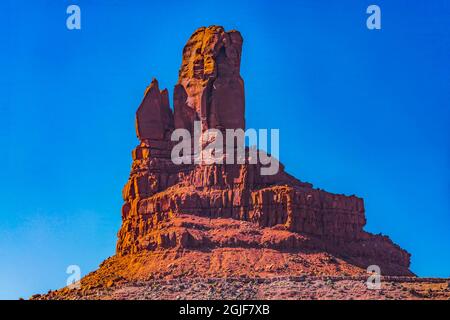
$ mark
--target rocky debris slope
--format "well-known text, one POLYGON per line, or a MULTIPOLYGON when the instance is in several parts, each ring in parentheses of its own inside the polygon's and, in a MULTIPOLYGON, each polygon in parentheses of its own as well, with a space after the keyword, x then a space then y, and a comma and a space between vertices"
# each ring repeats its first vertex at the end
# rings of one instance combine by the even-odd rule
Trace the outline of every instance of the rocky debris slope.
POLYGON ((70 300, 89 299, 120 300, 255 300, 317 300, 362 300, 450 300, 450 284, 449 279, 414 279, 402 277, 394 277, 383 279, 380 291, 368 289, 364 278, 340 276, 340 277, 327 276, 313 277, 304 277, 250 278, 246 277, 234 278, 191 278, 187 277, 165 280, 156 279, 145 281, 118 282, 107 287, 92 287, 76 290, 65 289, 60 292, 53 291, 45 295, 36 295, 31 299, 66 299, 70 300))

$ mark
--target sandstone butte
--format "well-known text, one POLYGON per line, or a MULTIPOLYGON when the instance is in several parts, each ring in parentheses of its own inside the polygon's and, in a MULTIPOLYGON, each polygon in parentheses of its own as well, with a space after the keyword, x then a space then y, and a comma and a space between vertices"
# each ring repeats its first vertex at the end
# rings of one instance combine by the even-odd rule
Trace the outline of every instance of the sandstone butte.
POLYGON ((194 32, 183 49, 182 62, 173 96, 173 112, 169 105, 168 89, 161 90, 155 78, 145 91, 143 99, 136 113, 136 130, 140 143, 132 152, 132 167, 128 182, 123 189, 122 225, 118 234, 116 254, 103 262, 98 270, 83 278, 77 294, 71 296, 68 288, 50 293, 50 298, 79 297, 96 288, 118 287, 134 281, 241 278, 264 279, 298 276, 321 277, 367 277, 367 266, 378 265, 383 276, 415 277, 409 269, 410 254, 395 244, 386 236, 370 234, 363 229, 366 223, 363 199, 323 191, 286 173, 282 165, 277 175, 261 176, 258 164, 175 165, 171 160, 171 132, 178 127, 192 131, 194 121, 201 121, 202 129, 245 128, 245 105, 244 82, 240 74, 240 68, 243 39, 238 31, 226 31, 220 26, 201 27, 194 32))

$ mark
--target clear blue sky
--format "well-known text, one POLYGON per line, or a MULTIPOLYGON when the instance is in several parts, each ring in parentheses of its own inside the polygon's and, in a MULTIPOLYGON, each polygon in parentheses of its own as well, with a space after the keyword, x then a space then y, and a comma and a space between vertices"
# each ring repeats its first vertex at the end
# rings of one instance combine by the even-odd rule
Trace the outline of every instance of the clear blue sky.
POLYGON ((103 259, 114 254, 116 237, 120 224, 121 190, 129 175, 132 148, 137 144, 134 127, 134 113, 151 78, 156 77, 172 94, 180 63, 183 44, 197 27, 214 24, 241 31, 244 38, 242 73, 246 87, 246 117, 249 128, 280 128, 281 159, 290 173, 321 188, 337 193, 356 194, 366 199, 367 231, 386 234, 412 254, 412 270, 420 276, 450 277, 449 127, 450 123, 450 3, 444 0, 422 1, 226 1, 139 1, 112 0, 32 1, 2 0, 0 6, 0 147, 0 298, 17 298, 65 286, 67 265, 79 264, 83 275, 95 269, 103 259), (382 31, 369 31, 366 27, 366 7, 374 2, 382 9, 382 31), (66 7, 78 3, 82 12, 82 31, 66 30, 66 7))

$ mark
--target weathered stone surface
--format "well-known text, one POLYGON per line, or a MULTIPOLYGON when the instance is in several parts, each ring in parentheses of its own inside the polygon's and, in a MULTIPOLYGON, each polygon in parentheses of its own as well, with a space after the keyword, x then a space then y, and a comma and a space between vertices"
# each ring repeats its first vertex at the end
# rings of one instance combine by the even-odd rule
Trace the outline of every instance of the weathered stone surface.
POLYGON ((225 129, 245 128, 245 122, 244 118, 245 108, 244 84, 240 74, 240 63, 243 39, 238 31, 226 32, 222 27, 212 26, 207 28, 203 27, 195 31, 184 47, 182 64, 179 74, 178 84, 175 89, 174 98, 175 122, 181 126, 186 128, 186 120, 191 121, 194 116, 185 109, 189 108, 195 112, 195 117, 202 121, 202 129, 210 128, 225 129), (178 99, 185 94, 187 99, 178 99))
POLYGON ((160 92, 157 80, 153 78, 153 80, 145 92, 143 100, 136 113, 136 130, 138 138, 142 141, 153 140, 159 141, 160 140, 164 140, 168 138, 174 126, 172 112, 169 105, 168 93, 167 88, 160 92))
POLYGON ((188 97, 187 93, 185 89, 181 84, 177 84, 174 89, 174 124, 176 129, 186 129, 193 133, 194 129, 193 127, 194 121, 199 121, 200 119, 197 113, 194 108, 190 107, 187 102, 188 101, 188 97))

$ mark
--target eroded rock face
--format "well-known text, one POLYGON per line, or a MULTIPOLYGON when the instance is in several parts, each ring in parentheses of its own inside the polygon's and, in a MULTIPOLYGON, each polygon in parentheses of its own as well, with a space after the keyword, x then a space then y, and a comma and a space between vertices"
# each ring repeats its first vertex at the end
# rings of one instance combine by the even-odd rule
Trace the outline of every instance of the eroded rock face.
POLYGON ((143 100, 136 113, 136 130, 138 138, 142 141, 153 140, 160 141, 165 140, 169 137, 174 125, 172 112, 170 108, 167 88, 161 91, 160 92, 157 80, 155 78, 145 91, 143 100))
POLYGON ((201 120, 203 129, 213 128, 222 129, 230 129, 245 128, 244 111, 245 107, 244 84, 240 74, 240 63, 243 39, 238 31, 225 32, 222 27, 214 26, 206 28, 200 28, 195 31, 184 47, 182 64, 179 74, 178 84, 175 90, 174 98, 175 123, 181 127, 188 128, 194 118, 201 120))
POLYGON ((318 189, 287 174, 282 165, 278 174, 271 176, 260 175, 260 165, 251 164, 175 165, 170 158, 171 144, 170 135, 174 128, 185 128, 192 132, 194 120, 201 120, 203 128, 233 129, 245 127, 244 114, 244 84, 239 72, 243 37, 236 31, 225 32, 222 27, 199 28, 189 39, 183 51, 183 60, 179 75, 179 80, 174 90, 174 115, 170 109, 166 90, 160 91, 156 79, 151 83, 136 114, 136 128, 140 143, 133 152, 133 162, 130 177, 123 191, 122 226, 118 234, 117 255, 122 256, 151 251, 174 249, 193 250, 222 247, 241 248, 253 248, 248 252, 256 252, 265 248, 290 252, 294 254, 308 250, 330 253, 364 269, 371 264, 382 266, 383 274, 410 275, 409 266, 410 255, 385 237, 370 234, 362 230, 366 222, 363 199, 357 197, 334 194, 318 189), (204 223, 209 219, 220 219, 221 225, 204 223), (246 228, 236 228, 236 220, 246 224, 246 228), (194 223, 195 218, 202 219, 200 223, 194 223))

